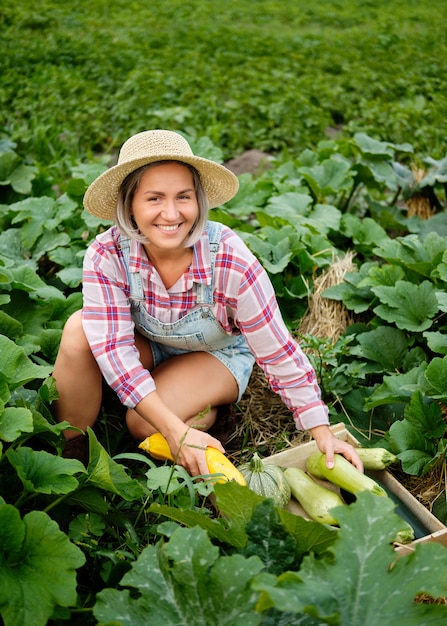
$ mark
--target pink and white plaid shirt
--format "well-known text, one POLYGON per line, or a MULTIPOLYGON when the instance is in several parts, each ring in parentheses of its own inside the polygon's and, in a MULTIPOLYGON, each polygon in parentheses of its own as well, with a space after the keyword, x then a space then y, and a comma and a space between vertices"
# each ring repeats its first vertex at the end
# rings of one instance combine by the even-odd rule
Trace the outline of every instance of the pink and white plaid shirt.
MULTIPOLYGON (((228 334, 243 334, 257 362, 263 370, 271 387, 291 410, 298 429, 306 429, 328 423, 327 408, 323 402, 313 368, 297 343, 291 336, 282 318, 271 282, 260 263, 236 233, 224 226, 215 264, 214 279, 214 314, 228 334)), ((130 289, 119 245, 119 230, 114 226, 98 236, 88 249, 84 261, 83 286, 83 326, 95 358, 106 381, 115 391, 123 404, 128 407, 133 407, 156 388, 153 379, 140 362, 134 343, 134 326, 131 316, 129 300, 130 289)), ((141 243, 131 240, 130 255, 130 266, 140 273, 145 289, 145 305, 149 314, 163 322, 171 323, 177 321, 195 305, 193 282, 210 284, 212 280, 208 234, 204 233, 194 248, 192 264, 175 285, 167 290, 160 277, 149 261, 141 243)))

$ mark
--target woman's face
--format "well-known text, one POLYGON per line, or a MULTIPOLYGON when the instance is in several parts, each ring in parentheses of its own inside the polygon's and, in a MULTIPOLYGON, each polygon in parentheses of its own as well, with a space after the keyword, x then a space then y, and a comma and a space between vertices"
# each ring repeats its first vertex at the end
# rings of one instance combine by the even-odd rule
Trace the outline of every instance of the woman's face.
POLYGON ((147 237, 150 249, 159 248, 167 251, 184 247, 184 243, 197 220, 199 213, 199 209, 191 171, 185 166, 178 163, 165 163, 147 169, 142 176, 138 187, 133 196, 131 212, 140 232, 147 237))

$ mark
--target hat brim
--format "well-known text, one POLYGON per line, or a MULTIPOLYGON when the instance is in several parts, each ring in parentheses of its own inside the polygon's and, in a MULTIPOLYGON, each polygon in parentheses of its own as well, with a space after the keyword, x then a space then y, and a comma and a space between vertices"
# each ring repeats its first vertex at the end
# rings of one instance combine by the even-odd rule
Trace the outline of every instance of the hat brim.
POLYGON ((114 220, 120 186, 126 177, 136 169, 154 162, 163 161, 176 161, 186 163, 195 167, 199 174, 210 208, 215 208, 227 202, 235 196, 239 187, 239 182, 235 174, 222 165, 202 157, 192 156, 167 155, 161 156, 143 157, 114 166, 107 170, 91 183, 84 196, 84 208, 98 218, 110 220, 114 220))

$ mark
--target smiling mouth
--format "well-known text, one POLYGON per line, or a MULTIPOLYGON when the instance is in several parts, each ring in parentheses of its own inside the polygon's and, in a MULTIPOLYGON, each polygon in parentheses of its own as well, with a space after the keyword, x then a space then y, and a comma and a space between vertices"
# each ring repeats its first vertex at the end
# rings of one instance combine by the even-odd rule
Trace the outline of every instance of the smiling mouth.
POLYGON ((168 232, 173 232, 177 230, 181 227, 181 224, 176 224, 174 225, 156 225, 157 228, 163 231, 168 232))

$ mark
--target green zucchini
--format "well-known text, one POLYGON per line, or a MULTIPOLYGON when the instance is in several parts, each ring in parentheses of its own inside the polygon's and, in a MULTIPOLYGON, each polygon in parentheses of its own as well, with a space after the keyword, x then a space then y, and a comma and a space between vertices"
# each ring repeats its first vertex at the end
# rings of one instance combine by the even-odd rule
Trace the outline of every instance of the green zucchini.
POLYGON ((348 492, 354 494, 367 490, 378 496, 387 496, 386 491, 374 480, 361 472, 340 454, 334 454, 334 468, 328 468, 326 464, 326 455, 322 453, 319 463, 319 470, 323 477, 348 492))
POLYGON ((337 493, 318 484, 301 469, 294 467, 290 467, 284 470, 284 475, 290 487, 292 495, 301 505, 312 520, 325 524, 334 525, 338 525, 338 521, 330 511, 335 507, 346 505, 337 493))
POLYGON ((360 448, 356 448, 356 451, 363 463, 365 470, 384 470, 390 465, 398 462, 398 457, 386 449, 384 448, 360 448))

